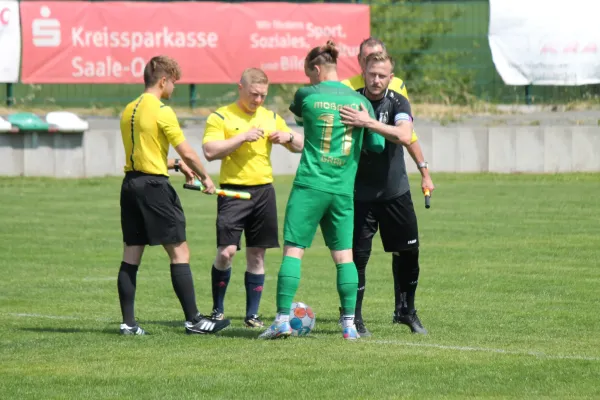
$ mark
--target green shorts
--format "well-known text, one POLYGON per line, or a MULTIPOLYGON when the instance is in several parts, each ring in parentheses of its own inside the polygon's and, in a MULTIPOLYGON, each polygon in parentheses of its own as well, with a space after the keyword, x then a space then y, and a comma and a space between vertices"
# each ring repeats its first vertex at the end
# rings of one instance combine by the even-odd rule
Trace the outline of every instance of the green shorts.
POLYGON ((354 223, 354 205, 353 198, 349 196, 333 194, 301 186, 293 186, 287 203, 284 226, 284 239, 286 243, 300 247, 307 248, 311 246, 318 226, 320 225, 326 245, 331 250, 344 250, 352 248, 354 223))

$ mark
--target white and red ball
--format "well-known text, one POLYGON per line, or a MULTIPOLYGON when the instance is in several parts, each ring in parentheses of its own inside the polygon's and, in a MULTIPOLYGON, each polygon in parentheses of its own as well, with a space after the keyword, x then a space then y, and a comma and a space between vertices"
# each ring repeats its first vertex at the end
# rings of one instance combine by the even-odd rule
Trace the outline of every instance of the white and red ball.
POLYGON ((315 315, 311 307, 301 302, 293 302, 290 311, 290 325, 292 329, 292 336, 306 336, 314 329, 316 321, 315 315))

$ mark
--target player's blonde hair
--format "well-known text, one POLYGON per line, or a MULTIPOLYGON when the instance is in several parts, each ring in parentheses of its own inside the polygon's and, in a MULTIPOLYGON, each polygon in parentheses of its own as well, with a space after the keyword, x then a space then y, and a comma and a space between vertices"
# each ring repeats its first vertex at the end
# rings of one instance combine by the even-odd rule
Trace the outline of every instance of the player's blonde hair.
POLYGON ((310 51, 305 59, 305 68, 312 69, 316 66, 329 65, 336 65, 339 52, 336 47, 333 41, 329 40, 326 44, 322 46, 318 46, 314 48, 310 51))
POLYGON ((391 65, 393 70, 395 66, 395 62, 391 56, 388 53, 384 52, 376 52, 372 53, 367 57, 365 61, 367 66, 372 63, 375 62, 384 62, 389 61, 391 65))
POLYGON ((181 78, 181 70, 179 65, 176 60, 167 56, 155 56, 147 63, 144 69, 144 83, 147 88, 154 86, 161 78, 165 77, 176 81, 181 78))
POLYGON ((258 68, 248 68, 243 71, 240 82, 243 86, 254 84, 269 84, 268 78, 265 72, 258 68))

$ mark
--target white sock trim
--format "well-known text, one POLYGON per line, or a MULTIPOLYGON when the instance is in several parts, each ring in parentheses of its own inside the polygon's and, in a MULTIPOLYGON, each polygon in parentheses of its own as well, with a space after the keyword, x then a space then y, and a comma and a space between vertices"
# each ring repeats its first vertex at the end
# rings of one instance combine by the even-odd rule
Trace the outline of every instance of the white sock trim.
POLYGON ((354 321, 355 315, 353 314, 351 315, 344 315, 342 316, 343 322, 343 326, 344 328, 351 327, 355 325, 354 321))
POLYGON ((276 318, 276 322, 280 322, 278 323, 285 322, 289 322, 290 317, 289 314, 283 314, 277 313, 276 318))

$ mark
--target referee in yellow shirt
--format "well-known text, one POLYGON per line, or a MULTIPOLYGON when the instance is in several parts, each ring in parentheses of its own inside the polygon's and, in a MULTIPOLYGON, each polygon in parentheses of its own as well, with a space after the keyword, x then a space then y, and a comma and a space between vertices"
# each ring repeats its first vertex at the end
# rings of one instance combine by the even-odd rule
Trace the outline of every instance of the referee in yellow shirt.
POLYGON ((186 221, 178 195, 169 182, 168 169, 182 170, 189 182, 197 176, 206 187, 205 192, 214 193, 215 187, 196 153, 186 140, 173 110, 162 103, 161 99, 169 99, 181 74, 180 68, 176 61, 168 57, 160 56, 151 59, 145 67, 144 74, 145 91, 136 99, 127 105, 121 117, 120 125, 125 155, 125 176, 122 183, 120 199, 122 232, 124 244, 123 258, 118 275, 118 290, 123 320, 119 330, 123 335, 145 335, 145 331, 137 325, 134 314, 134 305, 137 273, 146 245, 162 245, 169 256, 172 285, 183 309, 186 321, 184 325, 187 333, 215 333, 228 326, 230 321, 213 321, 199 313, 196 303, 193 281, 189 263, 190 259, 189 249, 186 240, 186 221), (167 159, 169 145, 173 146, 184 162, 167 159))
POLYGON ((268 93, 268 77, 261 69, 249 68, 244 71, 238 84, 239 96, 236 102, 220 108, 208 117, 203 140, 203 150, 207 160, 222 159, 219 187, 250 192, 252 196, 251 200, 219 197, 217 223, 217 254, 211 271, 213 299, 213 319, 219 320, 224 317, 224 299, 231 273, 232 258, 240 248, 241 234, 245 232, 246 250, 246 271, 245 275, 246 303, 245 326, 252 328, 264 325, 257 315, 264 283, 264 261, 266 248, 279 248, 277 210, 270 155, 273 143, 284 145, 289 151, 298 153, 302 151, 304 143, 303 135, 293 132, 280 116, 262 106, 268 93))

